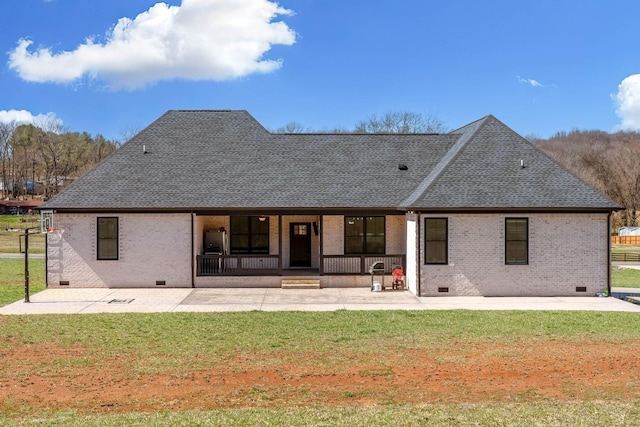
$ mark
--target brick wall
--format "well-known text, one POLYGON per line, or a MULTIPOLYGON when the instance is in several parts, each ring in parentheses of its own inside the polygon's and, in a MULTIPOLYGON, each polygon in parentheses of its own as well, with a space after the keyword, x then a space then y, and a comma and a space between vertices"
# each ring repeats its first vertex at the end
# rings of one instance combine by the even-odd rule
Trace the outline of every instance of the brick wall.
POLYGON ((156 281, 165 281, 166 287, 191 287, 191 218, 189 214, 158 215, 146 214, 91 215, 87 214, 56 214, 56 226, 65 229, 60 240, 54 235, 48 235, 48 282, 50 287, 58 287, 61 281, 68 281, 70 287, 156 287, 156 281), (97 216, 119 217, 119 260, 97 260, 97 216))
POLYGON ((608 230, 606 214, 518 214, 511 215, 495 214, 479 215, 470 214, 432 215, 436 217, 448 217, 448 245, 449 265, 424 265, 424 218, 429 215, 421 215, 420 257, 418 261, 421 269, 420 294, 424 296, 453 295, 516 296, 547 296, 594 295, 607 287, 608 269, 608 230), (529 265, 505 265, 505 239, 504 226, 506 217, 529 218, 529 265), (438 292, 438 288, 449 288, 449 293, 438 292), (586 287, 586 292, 577 292, 576 287, 586 287))

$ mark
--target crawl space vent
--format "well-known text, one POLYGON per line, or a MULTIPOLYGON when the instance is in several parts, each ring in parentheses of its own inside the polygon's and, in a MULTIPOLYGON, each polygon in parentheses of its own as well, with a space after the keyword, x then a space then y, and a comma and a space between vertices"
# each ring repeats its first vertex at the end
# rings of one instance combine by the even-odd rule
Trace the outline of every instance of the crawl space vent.
POLYGON ((577 287, 576 288, 576 292, 586 292, 586 286, 579 286, 577 287))
POLYGON ((438 290, 438 292, 442 293, 446 293, 449 292, 449 288, 447 287, 439 287, 438 290))

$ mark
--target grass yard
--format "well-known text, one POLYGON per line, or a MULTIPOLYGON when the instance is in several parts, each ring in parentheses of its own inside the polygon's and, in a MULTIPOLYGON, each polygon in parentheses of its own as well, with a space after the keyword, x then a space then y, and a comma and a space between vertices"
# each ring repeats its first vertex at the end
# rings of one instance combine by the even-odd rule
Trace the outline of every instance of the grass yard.
POLYGON ((0 425, 141 425, 247 425, 362 426, 366 425, 493 426, 567 425, 640 426, 640 361, 637 356, 640 320, 635 313, 466 311, 342 311, 328 312, 185 313, 0 316, 0 425))
POLYGON ((614 267, 612 271, 612 287, 640 288, 640 270, 636 269, 614 267))
MULTIPOLYGON (((270 425, 315 426, 421 425, 430 426, 640 426, 640 360, 637 356, 637 344, 640 338, 640 318, 634 313, 586 312, 476 311, 347 311, 323 312, 186 313, 0 316, 0 426, 127 426, 188 425, 253 426, 270 425)), ((0 306, 24 299, 24 259, 0 259, 0 306)), ((613 269, 613 286, 640 287, 640 270, 613 269)), ((29 260, 32 293, 44 289, 44 260, 29 260)))
MULTIPOLYGON (((24 289, 24 278, 25 270, 24 259, 18 259, 0 258, 0 306, 2 306, 23 299, 25 294, 24 289)), ((29 259, 29 273, 30 293, 35 293, 45 289, 45 259, 29 259)))
MULTIPOLYGON (((24 231, 12 231, 15 230, 24 230, 24 228, 39 226, 39 216, 35 215, 30 216, 10 215, 0 215, 0 253, 19 253, 21 244, 24 246, 24 237, 19 237, 24 231), (22 238, 22 243, 19 242, 22 238)), ((29 245, 30 253, 44 253, 45 243, 45 236, 41 234, 34 234, 29 236, 29 245)))
POLYGON ((639 254, 640 252, 640 245, 618 244, 612 244, 612 248, 611 249, 612 253, 626 253, 639 254))

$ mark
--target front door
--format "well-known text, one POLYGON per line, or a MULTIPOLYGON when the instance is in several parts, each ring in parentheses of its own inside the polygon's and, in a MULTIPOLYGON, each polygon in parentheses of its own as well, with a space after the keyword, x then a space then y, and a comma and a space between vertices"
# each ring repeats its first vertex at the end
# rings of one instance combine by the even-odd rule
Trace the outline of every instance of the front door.
POLYGON ((290 267, 311 267, 311 223, 290 223, 290 267))

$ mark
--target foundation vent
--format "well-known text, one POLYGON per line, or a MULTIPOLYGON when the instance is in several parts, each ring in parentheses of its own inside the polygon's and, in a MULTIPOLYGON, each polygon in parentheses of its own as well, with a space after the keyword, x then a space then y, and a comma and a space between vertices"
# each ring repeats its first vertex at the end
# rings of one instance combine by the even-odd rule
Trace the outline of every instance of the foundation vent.
POLYGON ((69 281, 63 280, 62 279, 59 283, 59 286, 69 286, 69 281))
POLYGON ((156 282, 156 286, 164 286, 166 285, 166 281, 162 280, 157 280, 156 282))
POLYGON ((577 287, 576 288, 576 292, 586 292, 586 286, 579 286, 577 287))
POLYGON ((447 293, 449 292, 449 288, 447 287, 439 287, 438 290, 439 293, 447 293))

